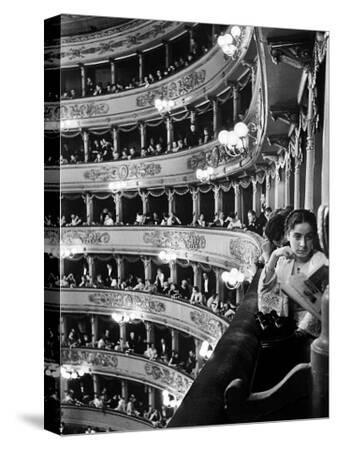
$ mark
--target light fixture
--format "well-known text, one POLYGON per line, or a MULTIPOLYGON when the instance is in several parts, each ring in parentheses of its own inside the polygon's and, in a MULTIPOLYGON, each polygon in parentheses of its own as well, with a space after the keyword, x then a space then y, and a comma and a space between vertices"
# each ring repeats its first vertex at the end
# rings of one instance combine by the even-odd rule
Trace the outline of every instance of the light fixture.
POLYGON ((137 319, 138 319, 138 317, 137 313, 133 312, 127 313, 119 313, 115 312, 111 314, 111 318, 116 322, 120 324, 121 323, 127 323, 132 322, 137 319))
POLYGON ((214 168, 209 166, 204 169, 200 169, 200 168, 196 170, 196 177, 199 181, 203 182, 207 182, 210 180, 214 173, 214 168))
POLYGON ((244 281, 245 277, 244 273, 243 273, 236 268, 232 268, 228 273, 228 271, 224 271, 221 276, 222 280, 226 285, 227 288, 231 290, 237 289, 241 284, 244 281))
POLYGON ((230 32, 219 36, 217 42, 221 48, 225 55, 234 59, 239 56, 239 50, 241 42, 242 36, 242 31, 241 27, 235 25, 231 27, 230 32))
POLYGON ((163 405, 167 407, 174 408, 178 405, 178 402, 174 395, 167 391, 168 390, 163 390, 162 393, 163 405))
POLYGON ((160 114, 167 113, 169 113, 172 109, 174 107, 175 103, 173 100, 169 100, 161 98, 156 98, 154 101, 154 105, 160 114))
POLYGON ((231 157, 237 157, 247 153, 249 146, 249 137, 254 137, 249 133, 256 133, 257 129, 256 124, 252 123, 246 124, 243 122, 237 122, 232 130, 223 130, 219 132, 218 137, 218 141, 223 147, 227 154, 231 157))
POLYGON ((159 257, 164 263, 168 263, 171 261, 175 261, 177 257, 176 253, 172 251, 162 251, 159 253, 159 257))
POLYGON ((203 341, 203 342, 200 348, 199 353, 200 357, 207 360, 212 356, 213 352, 213 348, 211 344, 207 341, 203 341))
POLYGON ((91 368, 87 365, 83 365, 76 369, 70 366, 66 365, 62 365, 60 370, 61 376, 65 379, 76 379, 81 377, 85 375, 86 374, 90 374, 91 372, 91 368))

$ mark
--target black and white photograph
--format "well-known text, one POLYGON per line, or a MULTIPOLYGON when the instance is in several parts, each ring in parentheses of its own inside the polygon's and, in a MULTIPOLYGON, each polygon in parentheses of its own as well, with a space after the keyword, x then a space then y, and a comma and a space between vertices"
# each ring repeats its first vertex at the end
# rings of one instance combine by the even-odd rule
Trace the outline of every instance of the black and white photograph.
POLYGON ((44 272, 45 294, 44 317, 44 383, 45 429, 61 435, 84 434, 321 418, 329 417, 329 31, 323 30, 289 29, 231 23, 227 24, 63 14, 45 20, 44 45, 44 272))

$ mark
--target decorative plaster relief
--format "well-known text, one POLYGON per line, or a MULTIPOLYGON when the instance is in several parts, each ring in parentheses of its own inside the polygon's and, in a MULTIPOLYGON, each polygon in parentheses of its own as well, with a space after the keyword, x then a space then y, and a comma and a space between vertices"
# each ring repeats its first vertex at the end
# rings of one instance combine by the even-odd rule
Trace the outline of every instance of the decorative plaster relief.
POLYGON ((194 231, 185 232, 172 230, 157 230, 153 231, 145 232, 143 236, 143 240, 146 244, 150 244, 153 246, 161 248, 167 248, 179 250, 200 250, 206 248, 206 240, 205 236, 198 234, 194 231))

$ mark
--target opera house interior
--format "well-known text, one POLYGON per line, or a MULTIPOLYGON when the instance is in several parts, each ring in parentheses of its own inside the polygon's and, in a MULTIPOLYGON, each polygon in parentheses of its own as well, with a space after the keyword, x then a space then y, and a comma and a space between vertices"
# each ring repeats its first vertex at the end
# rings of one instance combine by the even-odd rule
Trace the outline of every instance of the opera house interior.
POLYGON ((61 15, 45 21, 45 101, 44 105, 45 173, 45 362, 45 428, 59 434, 77 434, 325 417, 329 414, 328 292, 329 100, 329 33, 322 31, 278 29, 230 24, 195 23, 69 15, 61 15))

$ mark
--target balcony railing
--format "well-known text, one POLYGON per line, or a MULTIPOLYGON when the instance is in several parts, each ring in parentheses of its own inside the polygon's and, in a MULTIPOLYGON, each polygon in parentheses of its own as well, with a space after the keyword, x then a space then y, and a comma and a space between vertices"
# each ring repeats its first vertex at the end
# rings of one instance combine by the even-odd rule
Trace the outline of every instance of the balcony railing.
POLYGON ((67 425, 73 425, 90 426, 94 428, 98 428, 107 429, 115 431, 139 431, 154 428, 151 422, 145 419, 128 415, 126 413, 110 410, 103 410, 91 407, 81 406, 72 406, 63 404, 61 407, 62 409, 62 421, 67 425))
POLYGON ((106 127, 112 125, 148 120, 152 118, 158 118, 158 112, 154 106, 154 98, 166 97, 175 101, 175 108, 183 108, 194 102, 199 100, 207 94, 213 94, 224 86, 225 81, 232 76, 238 77, 238 70, 246 70, 240 63, 247 49, 252 36, 253 27, 245 27, 241 44, 242 53, 240 59, 225 59, 220 47, 216 46, 201 58, 185 70, 159 82, 149 88, 143 87, 116 94, 108 95, 98 99, 92 98, 69 100, 56 103, 45 103, 45 130, 68 130, 92 127, 106 127))
POLYGON ((59 310, 60 306, 60 296, 62 304, 62 313, 86 313, 111 315, 111 312, 136 314, 139 319, 156 323, 179 330, 201 340, 206 340, 215 345, 227 329, 229 325, 226 320, 207 309, 167 297, 163 296, 133 291, 93 289, 82 289, 62 288, 61 295, 59 289, 46 289, 45 294, 45 306, 46 310, 59 310))
POLYGON ((186 394, 193 382, 193 378, 185 373, 157 361, 149 360, 145 357, 103 350, 84 348, 61 348, 61 364, 70 365, 74 367, 84 365, 89 366, 93 374, 109 375, 145 384, 161 390, 166 390, 174 395, 176 399, 181 400, 186 394))
POLYGON ((255 264, 261 253, 262 238, 254 233, 239 231, 231 231, 214 228, 160 227, 138 226, 115 226, 113 227, 72 227, 60 229, 50 228, 45 228, 45 252, 55 255, 65 249, 73 254, 90 253, 95 253, 152 255, 157 256, 161 250, 174 251, 177 258, 211 265, 230 270, 233 267, 247 271, 254 275, 256 270, 255 264))

